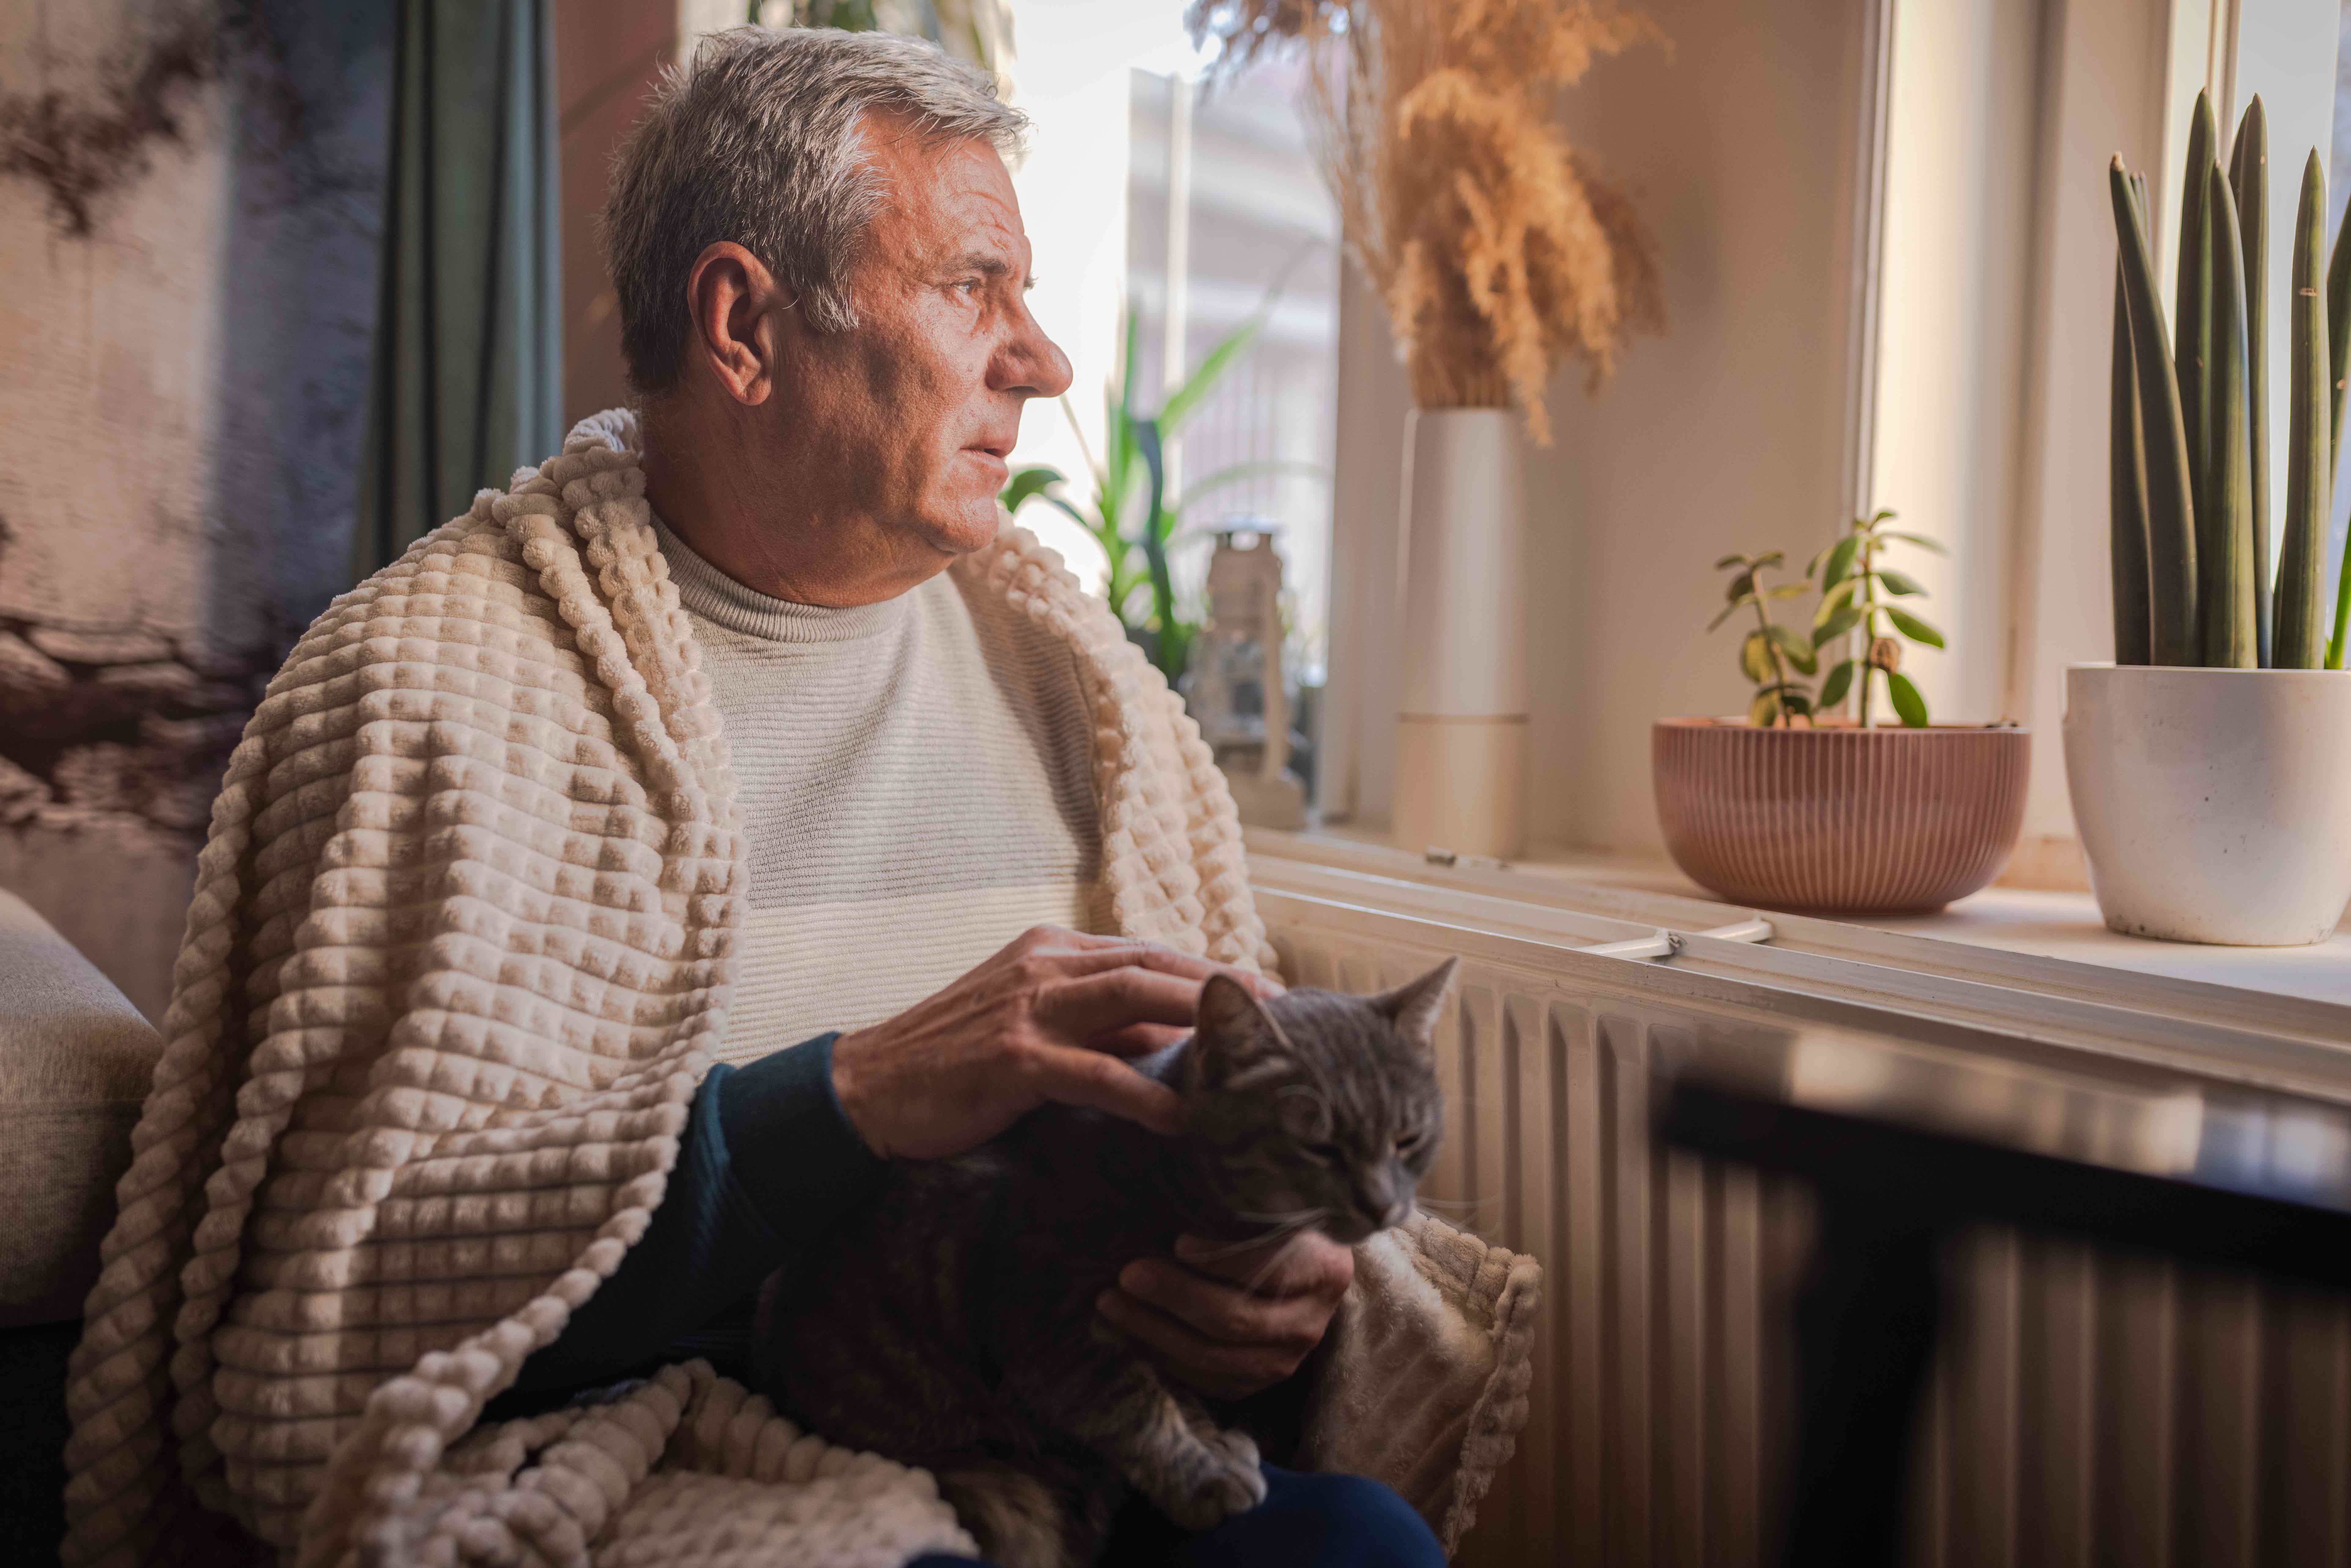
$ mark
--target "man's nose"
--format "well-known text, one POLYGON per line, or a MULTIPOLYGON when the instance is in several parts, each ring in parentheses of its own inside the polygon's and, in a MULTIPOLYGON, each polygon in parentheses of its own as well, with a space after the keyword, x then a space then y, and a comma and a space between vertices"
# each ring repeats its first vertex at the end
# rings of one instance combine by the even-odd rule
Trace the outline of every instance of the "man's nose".
POLYGON ((1028 397, 1057 398, 1070 388, 1074 374, 1068 358, 1029 312, 1022 310, 1023 329, 998 353, 995 389, 1028 397))

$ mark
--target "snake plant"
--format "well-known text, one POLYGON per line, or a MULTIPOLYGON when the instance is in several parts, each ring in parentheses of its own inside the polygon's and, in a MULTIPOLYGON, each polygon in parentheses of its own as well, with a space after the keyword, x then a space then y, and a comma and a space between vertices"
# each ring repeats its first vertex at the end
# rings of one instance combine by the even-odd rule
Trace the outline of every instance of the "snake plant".
POLYGON ((2169 330, 2161 311, 2149 235, 2147 185, 2116 157, 2108 174, 2117 239, 2110 419, 2110 555, 2117 664, 2283 668, 2344 667, 2346 609, 2351 609, 2351 559, 2336 592, 2332 637, 2324 625, 2325 536, 2351 339, 2351 251, 2338 230, 2330 264, 2324 234, 2325 179, 2316 152, 2305 161, 2292 238, 2286 394, 2287 479, 2273 570, 2268 474, 2267 124, 2258 96, 2247 107, 2223 169, 2209 97, 2199 94, 2182 176, 2179 267, 2169 330))

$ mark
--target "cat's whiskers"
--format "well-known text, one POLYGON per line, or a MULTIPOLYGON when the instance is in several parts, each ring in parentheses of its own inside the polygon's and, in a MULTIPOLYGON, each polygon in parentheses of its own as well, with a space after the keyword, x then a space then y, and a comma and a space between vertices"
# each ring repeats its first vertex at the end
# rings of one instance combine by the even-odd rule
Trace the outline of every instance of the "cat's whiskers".
MULTIPOLYGON (((1280 1216, 1265 1216, 1250 1213, 1237 1213, 1238 1218, 1273 1227, 1264 1233, 1196 1253, 1193 1261, 1206 1262, 1214 1261, 1270 1245, 1276 1249, 1266 1266, 1269 1270, 1279 1260, 1288 1240, 1328 1217, 1328 1208, 1311 1208, 1280 1216)), ((1252 1289, 1263 1278, 1263 1270, 1249 1288, 1252 1289)))
POLYGON ((1277 1247, 1263 1264, 1242 1287, 1246 1292, 1254 1294, 1270 1276, 1286 1253, 1288 1240, 1311 1227, 1313 1221, 1308 1220, 1290 1228, 1282 1237, 1282 1245, 1277 1247))
POLYGON ((1327 1208, 1296 1211, 1295 1218, 1263 1235, 1235 1247, 1218 1249, 1218 1256, 1254 1248, 1270 1246, 1272 1249, 1264 1262, 1240 1287, 1245 1292, 1255 1293, 1286 1256, 1288 1241, 1311 1228, 1331 1213, 1327 1208))
POLYGON ((1256 1236, 1202 1251, 1195 1255, 1195 1261, 1216 1261, 1270 1245, 1277 1247, 1278 1257, 1280 1245, 1298 1234, 1312 1227, 1316 1220, 1307 1219, 1256 1236))

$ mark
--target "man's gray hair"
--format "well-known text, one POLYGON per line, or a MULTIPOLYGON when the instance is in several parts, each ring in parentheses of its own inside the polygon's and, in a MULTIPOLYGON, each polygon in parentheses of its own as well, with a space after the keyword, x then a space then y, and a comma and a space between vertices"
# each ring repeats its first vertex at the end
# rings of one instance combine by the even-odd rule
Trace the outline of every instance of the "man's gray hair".
POLYGON ((672 72, 616 157, 603 222, 605 253, 622 320, 622 344, 632 382, 642 396, 672 390, 684 373, 693 329, 686 293, 692 266, 707 245, 728 240, 746 246, 795 295, 813 329, 833 332, 857 324, 847 275, 866 225, 884 197, 881 179, 864 156, 857 129, 868 111, 904 118, 926 141, 985 138, 1008 156, 1018 151, 1027 118, 998 99, 988 75, 922 40, 874 32, 741 27, 705 37, 688 70, 672 72))

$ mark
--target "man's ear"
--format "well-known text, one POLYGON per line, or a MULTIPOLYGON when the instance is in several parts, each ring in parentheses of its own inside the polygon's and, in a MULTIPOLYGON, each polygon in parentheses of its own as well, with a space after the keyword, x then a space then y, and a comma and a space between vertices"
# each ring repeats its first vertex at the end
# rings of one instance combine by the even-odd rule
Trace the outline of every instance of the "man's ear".
POLYGON ((724 391, 735 401, 748 407, 761 404, 772 394, 781 371, 777 361, 783 351, 789 297, 763 262, 740 244, 717 241, 703 248, 689 274, 685 293, 694 331, 688 359, 706 366, 724 391))
POLYGON ((1434 969, 1411 982, 1372 998, 1374 1007, 1388 1016, 1403 1037, 1424 1051, 1433 1050, 1435 1029, 1458 966, 1458 957, 1448 957, 1434 969))
POLYGON ((1228 1086, 1257 1066, 1280 1060, 1288 1047, 1276 1024, 1247 986, 1227 975, 1216 973, 1204 983, 1196 1008, 1194 1042, 1190 1051, 1196 1070, 1205 1082, 1228 1086))

